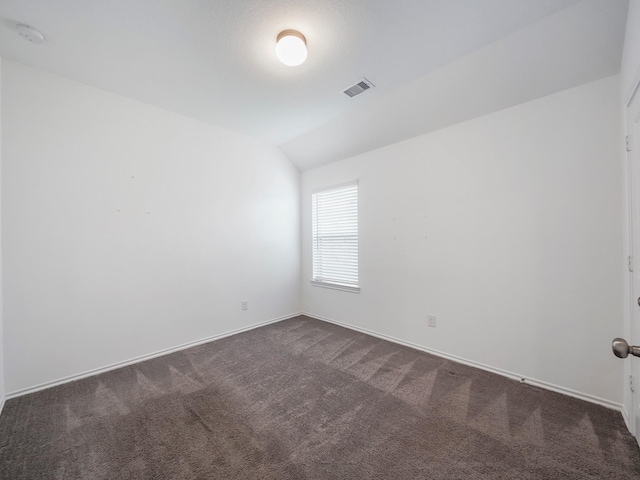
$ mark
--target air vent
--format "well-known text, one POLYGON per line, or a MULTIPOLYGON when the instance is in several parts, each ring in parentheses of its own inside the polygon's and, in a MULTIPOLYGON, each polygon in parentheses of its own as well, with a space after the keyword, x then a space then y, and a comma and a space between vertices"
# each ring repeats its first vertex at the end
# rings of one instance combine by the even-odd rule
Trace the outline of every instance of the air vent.
POLYGON ((363 78, 355 84, 343 91, 343 93, 352 98, 366 91, 371 88, 376 87, 372 83, 365 78, 363 78))

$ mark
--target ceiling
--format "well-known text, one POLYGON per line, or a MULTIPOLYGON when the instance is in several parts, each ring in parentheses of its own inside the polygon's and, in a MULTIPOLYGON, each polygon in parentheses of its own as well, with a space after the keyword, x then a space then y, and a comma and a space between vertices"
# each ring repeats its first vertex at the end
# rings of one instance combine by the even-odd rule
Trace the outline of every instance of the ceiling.
POLYGON ((620 72, 628 0, 135 0, 1 0, 0 5, 0 56, 226 128, 261 138, 279 147, 302 170, 322 165, 561 90, 620 72), (308 59, 300 68, 280 65, 274 53, 276 35, 287 27, 300 30, 307 37, 308 59), (25 23, 39 29, 47 38, 45 45, 32 45, 15 33, 15 23, 25 23), (364 76, 377 86, 352 100, 341 92, 364 76))

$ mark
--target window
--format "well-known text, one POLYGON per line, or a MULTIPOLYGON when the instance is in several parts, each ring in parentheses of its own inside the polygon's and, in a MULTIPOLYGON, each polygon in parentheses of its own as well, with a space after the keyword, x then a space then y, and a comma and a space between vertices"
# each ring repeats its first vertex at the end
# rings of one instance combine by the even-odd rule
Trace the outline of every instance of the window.
POLYGON ((359 293, 358 262, 358 185, 356 181, 348 184, 330 188, 312 194, 312 231, 313 253, 313 275, 312 284, 319 286, 345 290, 359 293))

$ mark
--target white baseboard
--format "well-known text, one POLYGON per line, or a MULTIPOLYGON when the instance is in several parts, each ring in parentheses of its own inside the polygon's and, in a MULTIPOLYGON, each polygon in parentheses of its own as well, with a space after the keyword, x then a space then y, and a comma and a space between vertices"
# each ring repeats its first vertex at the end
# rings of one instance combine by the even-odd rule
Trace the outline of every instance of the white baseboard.
POLYGON ((7 400, 13 398, 84 378, 92 376, 119 368, 138 363, 175 352, 244 332, 301 315, 302 313, 298 312, 258 323, 245 327, 223 333, 154 352, 149 354, 143 355, 127 360, 115 363, 58 379, 33 386, 13 391, 5 395, 7 400))
POLYGON ((588 394, 571 389, 528 377, 512 372, 453 355, 406 341, 370 330, 303 311, 302 315, 338 325, 343 327, 402 345, 460 363, 487 371, 534 386, 542 388, 600 405, 610 409, 620 411, 624 418, 625 412, 622 404, 617 403, 588 394))
POLYGON ((501 369, 419 345, 367 329, 306 312, 297 312, 241 328, 180 345, 87 371, 7 393, 0 403, 0 414, 6 400, 55 386, 113 370, 206 343, 298 316, 303 315, 386 340, 463 364, 477 368, 528 384, 600 405, 615 410, 620 411, 628 428, 629 420, 628 413, 623 405, 585 393, 539 380, 501 369))
POLYGON ((623 419, 627 428, 630 432, 632 431, 631 427, 630 422, 628 411, 627 412, 626 406, 622 405, 622 407, 621 411, 623 419))
POLYGON ((4 397, 1 399, 0 400, 0 416, 2 413, 2 411, 4 407, 5 403, 5 401, 6 401, 4 397))

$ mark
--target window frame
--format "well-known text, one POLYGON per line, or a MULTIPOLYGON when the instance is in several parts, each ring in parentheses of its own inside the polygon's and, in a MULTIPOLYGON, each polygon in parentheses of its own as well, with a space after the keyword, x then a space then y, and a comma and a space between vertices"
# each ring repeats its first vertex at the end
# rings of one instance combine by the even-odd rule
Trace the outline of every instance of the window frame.
POLYGON ((359 181, 358 179, 350 181, 316 189, 311 192, 311 220, 312 266, 312 277, 310 281, 311 285, 319 287, 345 291, 353 293, 360 293, 360 276, 359 233, 360 213, 359 206, 360 202, 359 195, 359 181), (355 225, 356 229, 356 266, 357 284, 349 284, 343 283, 333 280, 319 280, 316 276, 316 265, 317 243, 318 235, 315 234, 317 221, 317 207, 314 208, 314 196, 321 193, 340 189, 349 186, 355 186, 356 192, 356 221, 355 225))

